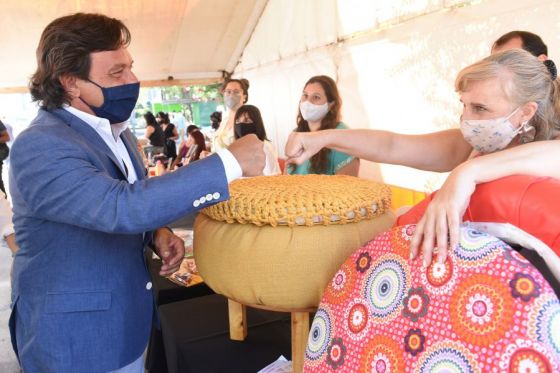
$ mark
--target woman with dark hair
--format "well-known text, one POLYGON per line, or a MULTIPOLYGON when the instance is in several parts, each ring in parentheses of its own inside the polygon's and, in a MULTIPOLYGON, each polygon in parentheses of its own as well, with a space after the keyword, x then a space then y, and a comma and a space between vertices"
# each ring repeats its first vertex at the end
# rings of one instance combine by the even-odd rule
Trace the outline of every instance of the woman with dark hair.
POLYGON ((185 164, 191 163, 191 162, 199 160, 201 152, 206 150, 205 138, 201 131, 196 130, 189 133, 189 137, 192 141, 189 147, 189 150, 185 156, 186 160, 185 164))
POLYGON ((222 92, 226 109, 225 113, 222 115, 222 119, 219 127, 216 132, 212 141, 212 151, 215 152, 225 148, 231 144, 234 140, 234 119, 237 109, 248 101, 248 97, 249 81, 245 79, 229 79, 223 84, 222 92))
POLYGON ((170 167, 171 171, 177 167, 180 167, 194 161, 199 160, 202 152, 207 150, 206 145, 206 140, 204 136, 200 131, 198 126, 194 125, 189 125, 187 128, 187 139, 180 144, 179 148, 178 155, 173 162, 170 167))
MULTIPOLYGON (((300 102, 298 111, 296 132, 314 132, 329 129, 345 129, 349 128, 340 120, 342 102, 335 81, 327 76, 321 75, 313 77, 306 82, 300 102)), ((288 174, 326 174, 330 175, 341 174, 357 176, 359 169, 359 159, 345 153, 330 149, 324 148, 300 165, 289 165, 288 174)))
POLYGON ((219 127, 222 120, 222 112, 218 111, 214 111, 210 116, 211 124, 211 126, 214 131, 218 130, 219 127))
POLYGON ((261 114, 258 108, 252 105, 244 105, 237 109, 235 116, 234 135, 236 140, 248 134, 255 134, 264 144, 264 151, 266 156, 265 167, 263 170, 263 175, 268 176, 281 174, 276 150, 271 142, 267 137, 261 114))
POLYGON ((169 116, 168 114, 161 111, 157 113, 156 119, 158 119, 164 134, 165 141, 165 145, 164 150, 165 155, 173 161, 177 157, 177 153, 175 141, 179 138, 178 132, 174 124, 170 123, 169 116))
POLYGON ((165 144, 165 139, 163 131, 152 112, 148 111, 143 116, 146 123, 146 127, 145 138, 149 141, 149 145, 151 145, 155 147, 159 147, 163 148, 165 144))

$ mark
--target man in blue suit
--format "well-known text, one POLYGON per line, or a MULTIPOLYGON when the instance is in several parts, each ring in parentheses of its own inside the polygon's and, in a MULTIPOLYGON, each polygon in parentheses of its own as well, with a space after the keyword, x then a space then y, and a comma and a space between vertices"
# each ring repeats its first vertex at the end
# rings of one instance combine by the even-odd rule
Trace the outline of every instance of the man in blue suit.
POLYGON ((238 177, 260 174, 264 166, 263 145, 255 136, 235 142, 229 149, 164 176, 148 179, 127 121, 138 99, 139 83, 132 71, 132 59, 127 49, 131 34, 121 21, 101 15, 80 13, 55 19, 43 32, 37 51, 38 67, 30 82, 32 97, 42 105, 37 117, 12 145, 10 182, 17 242, 20 248, 15 258, 10 326, 14 347, 25 372, 143 372, 142 355, 147 343, 154 310, 150 281, 143 254, 144 246, 152 243, 164 261, 160 273, 163 277, 177 270, 184 254, 184 242, 164 226, 184 215, 228 198, 228 182, 238 177))

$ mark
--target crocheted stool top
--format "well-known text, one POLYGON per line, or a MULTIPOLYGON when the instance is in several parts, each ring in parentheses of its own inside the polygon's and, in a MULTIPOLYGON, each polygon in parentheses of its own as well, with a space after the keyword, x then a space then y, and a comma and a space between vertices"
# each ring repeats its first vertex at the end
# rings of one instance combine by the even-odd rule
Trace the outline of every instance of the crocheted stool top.
POLYGON ((215 220, 230 223, 250 223, 258 226, 265 225, 275 226, 280 225, 304 225, 308 226, 319 225, 344 224, 377 217, 390 209, 391 203, 391 194, 389 186, 368 180, 355 177, 339 175, 280 175, 238 179, 230 184, 230 199, 202 210, 202 213, 215 220))

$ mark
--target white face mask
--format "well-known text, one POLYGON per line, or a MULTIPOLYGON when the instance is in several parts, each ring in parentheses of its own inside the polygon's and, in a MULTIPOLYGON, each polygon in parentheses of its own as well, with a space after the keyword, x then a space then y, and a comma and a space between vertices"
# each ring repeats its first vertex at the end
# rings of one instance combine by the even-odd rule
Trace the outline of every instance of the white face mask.
POLYGON ((300 103, 300 109, 303 119, 309 122, 317 122, 321 120, 327 114, 329 110, 329 106, 328 101, 321 105, 317 105, 313 104, 308 101, 304 101, 300 103))
POLYGON ((232 94, 224 97, 224 103, 227 108, 231 110, 240 104, 241 100, 241 95, 232 94))
POLYGON ((531 127, 525 123, 516 129, 508 119, 517 112, 518 108, 506 117, 502 117, 493 119, 475 120, 463 120, 460 125, 461 131, 465 139, 477 152, 485 154, 494 152, 505 148, 515 137, 519 133, 529 131, 531 127))

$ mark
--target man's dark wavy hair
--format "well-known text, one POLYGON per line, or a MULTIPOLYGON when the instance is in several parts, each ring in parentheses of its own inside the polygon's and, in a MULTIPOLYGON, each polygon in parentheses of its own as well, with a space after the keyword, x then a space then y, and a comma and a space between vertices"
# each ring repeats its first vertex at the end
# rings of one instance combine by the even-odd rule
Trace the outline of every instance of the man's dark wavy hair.
POLYGON ((65 75, 74 76, 81 79, 88 79, 91 65, 90 53, 115 50, 129 45, 131 37, 128 28, 119 20, 99 14, 76 13, 72 15, 61 17, 51 22, 43 32, 36 52, 37 64, 37 69, 30 80, 29 86, 33 101, 39 101, 43 107, 50 109, 59 108, 66 103, 70 103, 70 97, 61 84, 60 78, 65 75))

